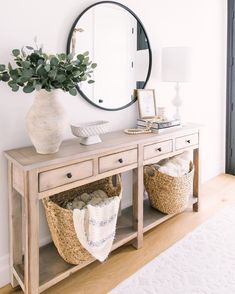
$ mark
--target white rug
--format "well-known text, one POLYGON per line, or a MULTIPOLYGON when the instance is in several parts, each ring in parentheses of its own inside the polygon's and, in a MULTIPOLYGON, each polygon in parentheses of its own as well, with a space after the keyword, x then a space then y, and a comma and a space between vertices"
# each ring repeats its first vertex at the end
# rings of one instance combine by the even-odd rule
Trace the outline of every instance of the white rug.
POLYGON ((235 294, 235 205, 226 208, 201 225, 191 233, 164 252, 110 292, 110 294, 205 294, 235 294))

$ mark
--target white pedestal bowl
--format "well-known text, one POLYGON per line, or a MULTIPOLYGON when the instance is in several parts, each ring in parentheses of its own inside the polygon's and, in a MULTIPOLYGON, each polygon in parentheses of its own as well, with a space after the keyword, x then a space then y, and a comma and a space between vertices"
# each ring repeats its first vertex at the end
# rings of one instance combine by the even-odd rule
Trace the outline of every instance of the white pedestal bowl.
POLYGON ((81 124, 75 124, 71 125, 71 129, 74 136, 82 138, 80 144, 85 145, 89 145, 96 144, 101 142, 101 138, 98 136, 101 134, 107 133, 109 130, 110 123, 107 121, 94 121, 96 122, 92 122, 81 124))

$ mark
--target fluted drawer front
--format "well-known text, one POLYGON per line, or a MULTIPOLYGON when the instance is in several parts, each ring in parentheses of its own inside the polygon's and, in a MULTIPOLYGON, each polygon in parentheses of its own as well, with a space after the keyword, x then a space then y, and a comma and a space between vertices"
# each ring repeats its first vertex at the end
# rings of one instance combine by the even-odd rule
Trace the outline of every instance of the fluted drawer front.
POLYGON ((144 149, 144 160, 145 160, 159 156, 163 154, 165 154, 173 151, 173 145, 172 140, 168 140, 166 141, 165 141, 149 145, 145 146, 144 149))
POLYGON ((120 168, 126 166, 136 163, 137 163, 137 149, 131 149, 131 150, 120 152, 102 157, 99 158, 99 172, 101 173, 106 172, 111 170, 120 168))
POLYGON ((93 175, 93 161, 91 160, 87 160, 89 161, 86 161, 71 165, 43 172, 39 174, 39 191, 41 192, 73 182, 89 177, 93 175))
POLYGON ((197 145, 199 141, 198 138, 198 133, 194 134, 189 135, 176 138, 176 150, 182 149, 195 145, 197 145))

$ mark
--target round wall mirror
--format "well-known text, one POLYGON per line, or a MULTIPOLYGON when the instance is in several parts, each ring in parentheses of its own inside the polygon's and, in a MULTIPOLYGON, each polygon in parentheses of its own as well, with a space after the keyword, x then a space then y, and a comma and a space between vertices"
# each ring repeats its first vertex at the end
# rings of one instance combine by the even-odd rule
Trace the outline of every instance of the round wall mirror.
POLYGON ((119 110, 127 107, 136 101, 136 93, 135 89, 144 89, 151 73, 152 57, 149 40, 146 32, 139 18, 130 9, 119 3, 108 1, 103 1, 90 6, 81 13, 75 21, 69 34, 67 46, 67 53, 73 53, 77 54, 89 51, 90 59, 98 65, 91 77, 95 82, 94 84, 81 83, 77 86, 79 93, 89 102, 95 106, 107 110, 119 110))

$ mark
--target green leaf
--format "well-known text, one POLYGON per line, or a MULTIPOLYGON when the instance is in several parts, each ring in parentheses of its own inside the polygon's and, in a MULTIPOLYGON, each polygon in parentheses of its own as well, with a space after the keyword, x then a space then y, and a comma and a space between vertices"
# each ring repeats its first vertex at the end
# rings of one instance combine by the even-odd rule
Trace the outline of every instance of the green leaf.
POLYGON ((93 69, 97 67, 97 64, 96 63, 92 63, 91 66, 92 70, 93 69))
POLYGON ((43 45, 41 43, 40 47, 41 46, 38 51, 39 51, 40 55, 44 52, 42 51, 43 49, 43 45))
POLYGON ((23 88, 23 92, 28 93, 30 93, 34 91, 35 89, 33 85, 29 84, 28 84, 23 88))
POLYGON ((11 79, 8 83, 8 84, 11 88, 14 84, 17 84, 13 81, 11 79))
POLYGON ((78 77, 80 75, 81 71, 78 69, 74 69, 72 72, 74 77, 78 77))
POLYGON ((88 65, 89 61, 89 57, 85 57, 83 61, 84 64, 88 65))
POLYGON ((76 66, 80 66, 81 62, 79 59, 75 59, 77 60, 73 61, 73 64, 76 66))
POLYGON ((80 54, 78 56, 77 54, 77 58, 81 63, 84 59, 84 55, 80 54))
POLYGON ((3 73, 1 79, 1 80, 5 82, 9 81, 10 77, 8 73, 3 73))
POLYGON ((26 46, 26 48, 30 50, 34 50, 34 48, 30 46, 26 46))
POLYGON ((67 58, 70 62, 74 57, 74 54, 73 53, 69 53, 67 56, 67 58))
POLYGON ((58 55, 59 59, 64 61, 65 59, 66 61, 66 54, 64 53, 62 53, 58 55))
POLYGON ((37 63, 39 59, 41 59, 40 55, 36 53, 33 53, 28 56, 31 62, 33 63, 37 63))
POLYGON ((21 61, 17 61, 16 63, 20 68, 22 66, 22 62, 21 61))
POLYGON ((88 84, 91 84, 95 82, 94 80, 88 80, 88 84))
POLYGON ((69 71, 71 71, 73 69, 73 65, 72 64, 68 64, 70 65, 66 66, 66 70, 69 71))
POLYGON ((11 71, 12 69, 11 63, 9 61, 8 66, 8 70, 11 71))
POLYGON ((19 86, 16 84, 15 83, 12 87, 12 91, 15 92, 17 92, 19 90, 19 86))
POLYGON ((13 49, 12 52, 12 54, 16 57, 20 55, 20 50, 18 49, 13 49))
POLYGON ((86 81, 87 79, 87 77, 85 75, 81 77, 81 81, 86 81))
POLYGON ((9 70, 11 71, 9 72, 12 79, 15 80, 13 79, 18 79, 19 75, 18 76, 18 71, 15 69, 11 69, 13 70, 9 70))
POLYGON ((69 89, 69 93, 73 96, 76 96, 77 95, 77 91, 76 88, 71 88, 73 89, 69 89))
POLYGON ((49 59, 49 56, 47 54, 43 53, 42 52, 42 57, 43 57, 45 61, 49 59))
POLYGON ((29 61, 24 61, 23 60, 22 65, 24 68, 29 69, 31 64, 30 63, 29 61))
POLYGON ((23 86, 25 82, 29 81, 29 78, 27 77, 22 77, 24 76, 20 77, 20 78, 16 80, 18 84, 22 84, 21 85, 23 84, 23 86))
POLYGON ((44 64, 44 59, 40 59, 42 58, 38 59, 37 63, 38 65, 43 64, 44 64))
POLYGON ((42 85, 40 84, 36 84, 35 87, 36 90, 38 91, 42 89, 42 85))
POLYGON ((33 75, 33 70, 31 69, 24 69, 22 72, 22 77, 28 79, 30 79, 33 75))
POLYGON ((53 66, 57 66, 59 62, 59 60, 54 56, 53 56, 50 61, 50 64, 53 66))
POLYGON ((88 56, 89 55, 89 51, 87 51, 83 53, 84 56, 88 56))
POLYGON ((51 70, 48 74, 49 77, 54 80, 56 78, 57 72, 56 70, 51 70))
POLYGON ((62 83, 66 80, 66 76, 62 74, 58 74, 56 77, 57 81, 61 83, 62 83))
POLYGON ((7 67, 3 64, 0 64, 0 71, 4 71, 6 68, 7 67))
POLYGON ((42 77, 46 78, 48 74, 46 70, 43 65, 39 65, 37 72, 37 74, 41 77, 42 77))

